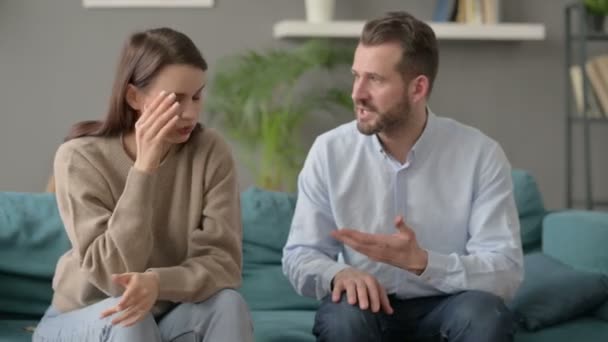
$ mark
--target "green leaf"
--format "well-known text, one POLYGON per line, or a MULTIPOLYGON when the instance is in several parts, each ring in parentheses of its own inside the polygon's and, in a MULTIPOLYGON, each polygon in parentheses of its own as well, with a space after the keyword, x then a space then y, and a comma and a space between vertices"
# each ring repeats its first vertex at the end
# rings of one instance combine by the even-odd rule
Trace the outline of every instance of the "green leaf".
POLYGON ((207 107, 213 121, 217 121, 237 143, 247 150, 249 165, 257 165, 252 169, 258 186, 270 187, 274 190, 294 190, 296 177, 305 157, 305 149, 302 145, 300 137, 300 129, 313 112, 321 110, 330 111, 335 108, 353 110, 348 88, 333 86, 325 89, 320 85, 314 85, 312 89, 301 91, 297 89, 302 79, 307 73, 317 70, 329 72, 340 66, 349 65, 352 61, 353 50, 327 41, 319 40, 311 40, 291 49, 268 49, 260 51, 249 50, 243 53, 220 60, 208 96, 207 107))

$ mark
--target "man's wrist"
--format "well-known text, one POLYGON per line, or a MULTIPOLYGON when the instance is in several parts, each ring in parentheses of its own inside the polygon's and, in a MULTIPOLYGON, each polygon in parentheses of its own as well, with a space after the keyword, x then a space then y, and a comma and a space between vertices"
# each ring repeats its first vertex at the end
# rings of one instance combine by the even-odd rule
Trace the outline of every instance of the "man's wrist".
POLYGON ((419 248, 417 252, 414 254, 414 258, 412 258, 412 262, 408 270, 409 271, 417 275, 421 275, 426 269, 428 264, 428 253, 426 250, 419 248))

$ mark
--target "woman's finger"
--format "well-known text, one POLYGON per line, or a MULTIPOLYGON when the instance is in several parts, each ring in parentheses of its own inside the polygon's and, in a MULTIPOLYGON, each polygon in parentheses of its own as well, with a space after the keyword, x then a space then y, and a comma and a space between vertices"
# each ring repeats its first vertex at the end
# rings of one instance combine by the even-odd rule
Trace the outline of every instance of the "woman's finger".
POLYGON ((135 309, 135 307, 130 307, 129 309, 122 311, 122 314, 112 320, 112 324, 115 325, 120 324, 130 319, 134 316, 138 315, 138 310, 135 309))
POLYGON ((131 316, 123 321, 122 325, 126 327, 129 327, 139 322, 144 319, 149 310, 145 308, 145 305, 140 305, 136 306, 138 307, 134 307, 135 314, 131 316))
POLYGON ((144 109, 139 119, 138 118, 139 125, 143 124, 143 123, 156 109, 169 94, 167 94, 167 92, 163 90, 158 94, 153 99, 150 104, 144 104, 144 109))
POLYGON ((150 137, 155 137, 160 138, 161 136, 159 132, 164 130, 166 133, 165 127, 169 126, 169 130, 175 126, 170 122, 179 119, 178 114, 180 110, 179 102, 174 102, 167 110, 165 113, 156 119, 154 123, 151 124, 148 130, 150 137))
POLYGON ((139 293, 142 291, 138 291, 138 293, 134 293, 128 298, 123 297, 119 303, 118 306, 121 310, 125 310, 132 307, 139 305, 145 297, 146 296, 139 293))
POLYGON ((121 311, 118 306, 114 306, 114 307, 109 308, 102 312, 100 316, 101 320, 102 319, 115 314, 121 311))

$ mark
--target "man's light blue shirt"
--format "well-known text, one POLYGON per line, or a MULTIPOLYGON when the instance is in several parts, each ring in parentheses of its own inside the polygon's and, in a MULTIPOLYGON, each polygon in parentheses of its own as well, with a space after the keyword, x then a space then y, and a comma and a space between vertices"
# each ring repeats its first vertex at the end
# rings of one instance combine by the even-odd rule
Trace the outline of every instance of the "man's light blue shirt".
POLYGON ((483 290, 510 299, 523 278, 523 262, 518 215, 513 196, 510 164, 499 144, 476 129, 447 118, 439 117, 430 112, 424 130, 403 165, 386 153, 376 135, 366 136, 359 132, 354 121, 336 128, 318 137, 313 144, 298 179, 298 198, 289 237, 283 252, 283 271, 299 294, 320 299, 330 294, 331 282, 337 272, 349 266, 373 274, 389 293, 403 299, 460 292, 466 290, 483 290), (402 214, 406 223, 415 231, 418 244, 428 252, 428 265, 422 274, 418 275, 384 263, 374 261, 332 238, 330 232, 335 229, 350 228, 370 233, 395 234, 394 218, 402 214))

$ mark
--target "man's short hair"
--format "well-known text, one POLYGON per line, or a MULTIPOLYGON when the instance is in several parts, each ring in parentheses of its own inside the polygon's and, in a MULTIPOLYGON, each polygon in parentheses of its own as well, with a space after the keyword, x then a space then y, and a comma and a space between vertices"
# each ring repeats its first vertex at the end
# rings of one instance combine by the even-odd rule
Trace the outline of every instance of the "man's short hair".
POLYGON ((381 17, 368 21, 365 25, 360 40, 361 45, 372 46, 388 43, 398 43, 402 48, 402 56, 400 61, 397 66, 398 70, 403 74, 404 79, 409 80, 420 75, 425 75, 429 80, 429 95, 431 91, 438 69, 438 61, 439 63, 437 40, 433 31, 429 25, 406 12, 402 11, 390 12, 381 17))

